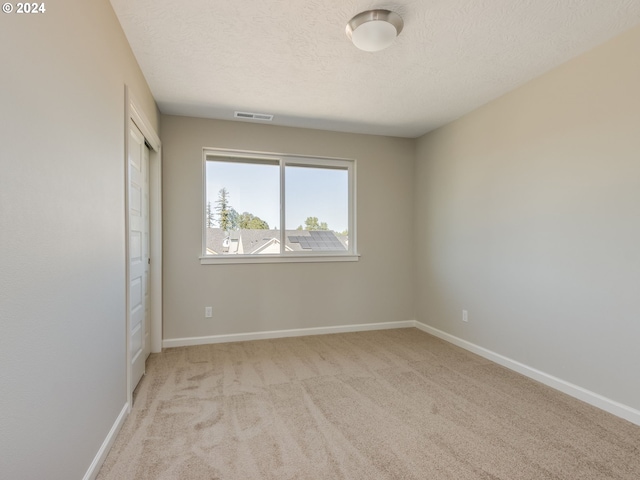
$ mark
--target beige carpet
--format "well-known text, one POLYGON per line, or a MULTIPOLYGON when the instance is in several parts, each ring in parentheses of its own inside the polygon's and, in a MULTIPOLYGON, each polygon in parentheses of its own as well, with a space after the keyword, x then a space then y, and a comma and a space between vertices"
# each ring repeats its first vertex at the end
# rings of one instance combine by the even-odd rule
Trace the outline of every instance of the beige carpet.
POLYGON ((392 330, 280 339, 171 349, 151 356, 132 410, 100 472, 97 479, 218 479, 222 480, 293 479, 458 479, 577 479, 581 480, 640 479, 640 428, 415 329, 392 330))

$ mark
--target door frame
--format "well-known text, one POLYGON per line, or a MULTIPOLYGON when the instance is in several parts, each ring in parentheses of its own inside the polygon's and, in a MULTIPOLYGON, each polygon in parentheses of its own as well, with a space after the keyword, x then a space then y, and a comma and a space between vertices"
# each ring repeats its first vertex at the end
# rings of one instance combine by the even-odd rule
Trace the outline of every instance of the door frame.
POLYGON ((136 125, 144 137, 149 147, 149 227, 150 243, 149 253, 151 264, 149 275, 151 353, 159 353, 162 348, 162 219, 161 144, 159 136, 143 112, 141 105, 125 84, 125 156, 124 160, 125 174, 125 256, 126 278, 125 284, 126 300, 126 334, 125 338, 126 384, 128 411, 132 408, 133 389, 131 387, 131 363, 129 331, 130 325, 130 298, 129 285, 130 281, 129 260, 129 199, 128 186, 129 182, 128 165, 129 131, 131 121, 136 125))

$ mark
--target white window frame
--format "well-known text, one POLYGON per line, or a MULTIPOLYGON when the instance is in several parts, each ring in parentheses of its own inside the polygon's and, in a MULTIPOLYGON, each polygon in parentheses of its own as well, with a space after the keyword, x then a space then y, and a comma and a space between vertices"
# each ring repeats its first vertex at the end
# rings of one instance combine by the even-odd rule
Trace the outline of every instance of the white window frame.
POLYGON ((267 263, 332 262, 358 261, 356 227, 356 159, 351 159, 284 154, 212 148, 204 148, 202 164, 202 222, 202 249, 200 259, 202 265, 213 264, 267 263), (265 254, 207 255, 207 234, 205 218, 206 214, 206 170, 207 160, 212 157, 219 157, 232 160, 234 158, 246 160, 266 160, 272 162, 277 161, 280 169, 280 254, 265 254), (285 167, 289 166, 303 166, 323 168, 334 167, 348 170, 348 221, 349 243, 347 252, 285 252, 286 225, 285 218, 285 167))

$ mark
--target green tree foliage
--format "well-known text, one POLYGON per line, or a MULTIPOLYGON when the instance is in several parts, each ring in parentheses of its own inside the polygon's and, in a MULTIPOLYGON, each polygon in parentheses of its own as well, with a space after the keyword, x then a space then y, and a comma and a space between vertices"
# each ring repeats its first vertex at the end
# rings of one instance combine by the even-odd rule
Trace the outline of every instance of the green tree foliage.
POLYGON ((226 231, 230 230, 231 224, 230 217, 229 219, 230 214, 229 193, 225 187, 219 190, 218 199, 215 203, 216 203, 215 209, 217 213, 218 217, 218 222, 219 226, 222 230, 226 231))
POLYGON ((213 228, 215 223, 215 216, 212 208, 211 201, 207 202, 205 218, 206 226, 208 228, 213 228))
POLYGON ((239 217, 238 224, 238 228, 243 229, 269 229, 269 226, 267 222, 252 214, 248 212, 243 212, 239 217))
POLYGON ((218 198, 215 203, 215 208, 216 216, 212 211, 211 206, 211 202, 208 202, 206 211, 207 227, 212 227, 217 214, 217 223, 222 230, 227 231, 241 229, 270 229, 267 222, 248 212, 244 212, 240 214, 231 206, 229 201, 230 195, 227 189, 223 187, 218 194, 218 198))
POLYGON ((229 224, 231 230, 237 230, 239 227, 240 218, 240 214, 232 207, 230 207, 228 216, 229 224))
MULTIPOLYGON (((317 230, 329 230, 328 226, 326 222, 319 222, 318 217, 307 217, 305 223, 304 230, 312 231, 317 230)), ((302 226, 300 226, 296 229, 302 230, 302 226)))

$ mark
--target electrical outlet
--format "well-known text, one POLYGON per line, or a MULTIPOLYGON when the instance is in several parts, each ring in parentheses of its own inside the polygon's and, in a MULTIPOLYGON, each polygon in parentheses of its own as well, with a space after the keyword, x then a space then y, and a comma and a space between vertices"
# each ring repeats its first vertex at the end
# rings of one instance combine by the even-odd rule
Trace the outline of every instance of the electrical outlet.
POLYGON ((464 322, 468 322, 468 311, 466 310, 462 310, 462 321, 464 322))
POLYGON ((205 318, 212 318, 212 308, 211 306, 207 306, 206 308, 205 306, 205 318))

